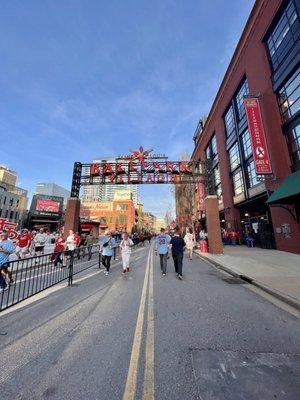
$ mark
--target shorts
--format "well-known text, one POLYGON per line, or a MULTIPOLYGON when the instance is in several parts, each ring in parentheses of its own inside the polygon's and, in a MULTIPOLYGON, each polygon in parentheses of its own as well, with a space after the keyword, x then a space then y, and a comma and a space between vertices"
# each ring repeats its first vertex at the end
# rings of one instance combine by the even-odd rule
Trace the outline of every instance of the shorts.
POLYGON ((38 252, 42 252, 44 249, 44 245, 42 246, 38 245, 40 246, 35 246, 35 251, 38 252))
POLYGON ((29 251, 28 247, 27 246, 25 247, 21 247, 17 246, 15 250, 15 253, 27 254, 29 251))

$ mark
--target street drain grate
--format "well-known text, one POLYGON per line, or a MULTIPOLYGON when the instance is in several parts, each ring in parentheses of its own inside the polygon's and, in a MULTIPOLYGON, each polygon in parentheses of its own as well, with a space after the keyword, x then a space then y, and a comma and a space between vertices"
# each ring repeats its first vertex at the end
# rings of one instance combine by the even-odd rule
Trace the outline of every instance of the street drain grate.
POLYGON ((230 277, 228 278, 222 278, 223 281, 230 284, 246 284, 250 282, 246 282, 246 281, 239 278, 234 277, 230 277))

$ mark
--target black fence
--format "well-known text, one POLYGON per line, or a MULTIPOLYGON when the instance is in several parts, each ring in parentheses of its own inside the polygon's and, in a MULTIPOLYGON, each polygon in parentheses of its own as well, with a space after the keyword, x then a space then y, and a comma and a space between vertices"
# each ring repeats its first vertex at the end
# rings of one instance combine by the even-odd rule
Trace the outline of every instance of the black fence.
MULTIPOLYGON (((99 245, 83 247, 78 248, 72 252, 55 253, 42 255, 9 262, 8 269, 2 269, 1 273, 6 278, 7 286, 0 294, 0 312, 42 291, 63 281, 68 280, 68 285, 72 285, 73 280, 73 276, 85 270, 94 266, 100 266, 99 245)), ((114 257, 115 259, 119 248, 115 248, 114 257)))

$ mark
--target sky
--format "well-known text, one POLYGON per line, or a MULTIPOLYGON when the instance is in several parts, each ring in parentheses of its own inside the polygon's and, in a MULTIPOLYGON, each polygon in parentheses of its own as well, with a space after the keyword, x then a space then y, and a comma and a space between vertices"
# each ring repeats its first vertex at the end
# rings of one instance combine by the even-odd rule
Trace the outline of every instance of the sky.
MULTIPOLYGON (((128 154, 130 148, 136 149, 142 144, 146 149, 153 148, 155 153, 164 153, 172 160, 178 160, 182 151, 191 154, 193 147, 192 137, 200 117, 208 113, 255 0, 151 0, 102 1, 95 0, 1 0, 0 21, 0 165, 5 165, 19 173, 18 185, 28 190, 32 194, 38 182, 54 182, 70 190, 73 162, 79 161, 88 163, 97 158, 113 157, 119 154, 128 154)), ((167 208, 175 206, 169 185, 140 185, 140 198, 146 210, 163 217, 167 208)))

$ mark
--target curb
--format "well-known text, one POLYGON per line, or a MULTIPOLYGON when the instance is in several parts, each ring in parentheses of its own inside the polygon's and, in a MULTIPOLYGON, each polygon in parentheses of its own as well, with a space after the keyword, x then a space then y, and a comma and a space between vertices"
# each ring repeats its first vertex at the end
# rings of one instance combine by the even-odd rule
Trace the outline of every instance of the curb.
POLYGON ((269 294, 277 298, 283 302, 295 308, 300 312, 300 303, 289 296, 282 293, 268 286, 257 281, 249 276, 242 274, 240 274, 221 264, 215 261, 210 259, 199 253, 194 251, 195 254, 201 259, 211 265, 226 272, 236 278, 241 279, 257 287, 269 294))

